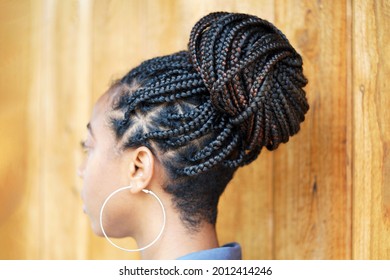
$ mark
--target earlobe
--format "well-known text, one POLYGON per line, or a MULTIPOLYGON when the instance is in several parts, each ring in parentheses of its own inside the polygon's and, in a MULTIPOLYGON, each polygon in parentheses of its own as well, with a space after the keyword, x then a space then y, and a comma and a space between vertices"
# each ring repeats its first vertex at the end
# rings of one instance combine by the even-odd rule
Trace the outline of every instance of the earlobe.
POLYGON ((148 147, 142 146, 133 151, 132 156, 132 160, 130 164, 130 173, 131 187, 132 185, 131 192, 133 193, 137 193, 144 189, 148 187, 153 177, 154 173, 154 156, 148 147))

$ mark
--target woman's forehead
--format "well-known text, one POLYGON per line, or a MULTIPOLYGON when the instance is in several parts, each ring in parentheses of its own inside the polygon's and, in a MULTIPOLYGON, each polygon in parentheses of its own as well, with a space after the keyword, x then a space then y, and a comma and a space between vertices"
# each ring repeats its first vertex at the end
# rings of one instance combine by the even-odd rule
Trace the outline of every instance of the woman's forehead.
POLYGON ((110 100, 109 91, 108 91, 101 96, 99 98, 96 102, 93 108, 92 115, 89 124, 93 131, 100 130, 101 127, 106 126, 106 123, 107 115, 109 112, 111 107, 110 104, 110 100))

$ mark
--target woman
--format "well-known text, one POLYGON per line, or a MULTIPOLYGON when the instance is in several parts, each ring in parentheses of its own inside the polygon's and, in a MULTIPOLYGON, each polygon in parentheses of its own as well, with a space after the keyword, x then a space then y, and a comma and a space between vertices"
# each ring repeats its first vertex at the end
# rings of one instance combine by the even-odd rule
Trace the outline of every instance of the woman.
POLYGON ((250 15, 219 12, 207 15, 198 21, 191 31, 188 50, 146 61, 115 82, 96 103, 88 128, 88 136, 83 146, 88 154, 79 172, 84 181, 83 192, 84 210, 91 220, 93 230, 97 235, 109 237, 134 237, 140 247, 142 259, 241 259, 240 244, 234 243, 219 247, 215 229, 218 199, 238 168, 255 160, 264 146, 271 151, 297 133, 309 107, 303 89, 307 82, 302 72, 302 59, 279 30, 269 22, 250 15))

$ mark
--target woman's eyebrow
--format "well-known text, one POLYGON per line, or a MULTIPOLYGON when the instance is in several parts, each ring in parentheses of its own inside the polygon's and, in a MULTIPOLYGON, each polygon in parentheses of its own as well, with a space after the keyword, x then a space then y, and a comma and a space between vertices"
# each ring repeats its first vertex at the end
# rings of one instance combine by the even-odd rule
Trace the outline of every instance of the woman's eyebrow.
POLYGON ((87 128, 92 137, 94 137, 94 135, 90 122, 87 124, 87 128))

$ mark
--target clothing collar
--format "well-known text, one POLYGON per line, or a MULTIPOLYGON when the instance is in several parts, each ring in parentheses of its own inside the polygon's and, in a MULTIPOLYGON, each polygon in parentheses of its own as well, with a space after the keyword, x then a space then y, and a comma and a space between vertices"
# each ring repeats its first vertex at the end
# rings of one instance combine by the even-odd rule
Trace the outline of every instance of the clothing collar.
POLYGON ((241 247, 238 243, 234 242, 223 245, 222 247, 210 249, 208 250, 204 250, 192 253, 186 255, 178 258, 177 260, 241 260, 242 258, 241 247))

